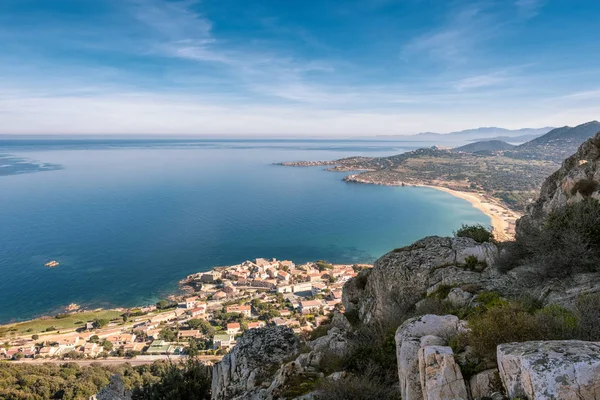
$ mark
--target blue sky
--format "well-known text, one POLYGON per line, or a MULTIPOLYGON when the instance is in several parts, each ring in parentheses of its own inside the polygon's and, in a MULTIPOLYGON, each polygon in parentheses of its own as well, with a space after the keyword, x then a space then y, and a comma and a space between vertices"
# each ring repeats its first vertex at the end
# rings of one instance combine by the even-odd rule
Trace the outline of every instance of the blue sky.
POLYGON ((511 128, 572 125, 600 118, 600 46, 597 23, 600 12, 600 0, 260 0, 1 0, 0 13, 0 133, 92 133, 96 134, 169 133, 219 135, 324 135, 347 136, 383 134, 410 134, 425 131, 443 132, 481 126, 499 126, 511 128))

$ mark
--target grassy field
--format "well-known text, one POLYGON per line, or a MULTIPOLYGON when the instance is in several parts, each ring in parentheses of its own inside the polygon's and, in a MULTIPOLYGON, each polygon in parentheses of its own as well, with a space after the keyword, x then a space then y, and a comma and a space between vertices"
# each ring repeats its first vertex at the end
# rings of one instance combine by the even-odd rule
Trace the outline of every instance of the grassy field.
POLYGON ((105 319, 112 320, 121 318, 122 311, 106 310, 99 310, 97 311, 89 311, 71 314, 62 318, 51 317, 13 324, 4 325, 0 326, 0 337, 7 337, 13 332, 16 334, 38 334, 53 326, 57 330, 73 329, 81 326, 87 322, 97 319, 105 319))

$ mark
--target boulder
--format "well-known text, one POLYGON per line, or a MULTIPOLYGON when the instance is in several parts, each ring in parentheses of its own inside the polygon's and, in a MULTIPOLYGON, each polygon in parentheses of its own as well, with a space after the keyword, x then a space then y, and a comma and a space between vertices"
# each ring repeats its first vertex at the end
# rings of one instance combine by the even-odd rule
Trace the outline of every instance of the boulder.
POLYGON ((500 377, 510 398, 525 397, 530 400, 554 399, 567 400, 600 400, 600 343, 577 341, 533 341, 521 343, 502 344, 497 347, 497 355, 500 377))
POLYGON ((451 348, 446 346, 427 346, 420 349, 418 355, 419 361, 420 381, 423 393, 423 400, 469 400, 466 386, 459 366, 455 363, 453 352, 451 348))
POLYGON ((428 237, 418 241, 411 245, 388 253, 376 261, 373 268, 367 273, 360 275, 346 283, 344 287, 343 298, 347 312, 357 313, 360 321, 365 324, 385 323, 403 320, 414 308, 415 304, 426 296, 428 290, 432 291, 441 285, 477 284, 484 290, 501 290, 508 286, 512 276, 500 273, 493 265, 498 248, 493 243, 478 243, 469 238, 456 238, 428 237), (482 271, 471 270, 465 266, 465 259, 470 256, 475 256, 482 265, 482 271))
POLYGON ((433 315, 425 315, 421 317, 412 318, 404 322, 397 330, 395 335, 398 369, 401 397, 405 400, 414 400, 423 398, 423 393, 421 384, 418 353, 421 347, 429 345, 445 345, 450 338, 456 335, 464 330, 464 325, 456 316, 450 315, 443 316, 433 315))
POLYGON ((502 389, 502 386, 500 381, 498 369, 489 369, 476 374, 469 379, 469 386, 471 395, 473 400, 477 400, 490 397, 495 393, 502 389))
POLYGON ((99 391, 95 398, 98 400, 132 400, 132 392, 125 389, 124 383, 119 375, 111 376, 109 384, 99 391))
POLYGON ((344 355, 348 349, 348 340, 345 332, 336 327, 332 327, 327 334, 308 343, 309 347, 315 352, 323 354, 331 353, 340 356, 344 355))
POLYGON ((266 399, 272 398, 271 392, 274 382, 281 384, 284 378, 295 371, 296 365, 285 364, 285 360, 292 358, 300 352, 300 341, 289 327, 276 326, 257 329, 248 330, 238 339, 237 344, 232 351, 213 367, 212 392, 212 400, 235 400, 266 399))
POLYGON ((470 293, 463 290, 459 288, 454 288, 450 290, 447 299, 453 306, 458 307, 465 307, 470 303, 474 296, 470 293))

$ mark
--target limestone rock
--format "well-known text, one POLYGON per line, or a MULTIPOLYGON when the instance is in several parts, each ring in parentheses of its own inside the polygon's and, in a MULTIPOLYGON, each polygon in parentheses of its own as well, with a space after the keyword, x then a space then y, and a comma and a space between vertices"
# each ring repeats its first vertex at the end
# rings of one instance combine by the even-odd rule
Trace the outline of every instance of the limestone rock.
POLYGON ((324 354, 331 353, 341 356, 345 354, 348 349, 348 341, 345 332, 336 327, 332 327, 325 336, 320 337, 313 341, 308 343, 309 347, 314 351, 318 353, 324 354))
POLYGON ((457 307, 465 307, 470 303, 474 296, 470 292, 466 292, 459 288, 452 288, 447 297, 448 301, 453 305, 457 307))
POLYGON ((463 326, 458 317, 451 315, 444 316, 432 315, 423 315, 425 316, 410 319, 404 322, 397 330, 395 335, 398 369, 401 397, 406 400, 414 400, 423 398, 423 393, 421 385, 418 354, 422 346, 422 343, 426 345, 430 343, 439 345, 446 344, 448 340, 463 330, 463 326))
POLYGON ((455 362, 452 349, 446 346, 428 346, 422 347, 419 351, 419 365, 421 386, 423 391, 423 400, 468 400, 468 393, 459 367, 455 362))
POLYGON ((536 225, 541 223, 547 214, 570 203, 577 202, 589 196, 600 200, 600 132, 592 138, 581 145, 575 154, 563 161, 560 169, 546 179, 542 186, 539 198, 527 208, 527 214, 517 222, 517 236, 522 232, 522 227, 528 224, 536 225))
POLYGON ((132 400, 132 395, 131 391, 125 390, 124 384, 119 375, 111 376, 109 384, 102 389, 100 391, 96 396, 96 400, 132 400))
POLYGON ((280 326, 249 330, 248 329, 238 341, 234 349, 213 367, 212 396, 213 400, 271 399, 272 395, 268 389, 273 387, 275 382, 280 385, 282 380, 297 367, 289 364, 282 365, 285 360, 295 356, 299 352, 300 346, 299 340, 290 328, 280 326), (277 371, 273 377, 273 367, 277 371))
POLYGON ((378 259, 368 274, 358 276, 345 284, 343 298, 347 311, 356 312, 361 322, 366 324, 403 319, 419 300, 423 299, 429 289, 433 290, 440 285, 476 284, 487 290, 498 290, 510 285, 511 276, 502 274, 493 267, 497 249, 495 245, 490 243, 479 244, 468 238, 454 238, 428 237, 418 241, 411 245, 391 252, 378 259), (465 267, 465 259, 469 256, 475 256, 483 267, 483 271, 472 271, 465 267))
POLYGON ((510 398, 525 397, 531 400, 553 399, 568 400, 600 400, 600 343, 577 341, 533 341, 531 342, 504 344, 498 346, 497 354, 500 377, 510 398))
POLYGON ((490 369, 481 372, 471 377, 469 381, 470 392, 473 399, 478 400, 485 397, 490 397, 502 387, 499 376, 498 369, 490 369))

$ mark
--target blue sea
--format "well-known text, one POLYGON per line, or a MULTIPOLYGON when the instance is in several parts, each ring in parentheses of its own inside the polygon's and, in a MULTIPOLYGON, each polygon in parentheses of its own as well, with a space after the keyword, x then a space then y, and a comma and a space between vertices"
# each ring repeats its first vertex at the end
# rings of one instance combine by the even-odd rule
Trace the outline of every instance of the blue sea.
POLYGON ((341 263, 371 262, 387 252, 428 235, 449 235, 463 223, 490 223, 489 218, 466 202, 443 192, 427 188, 371 186, 343 182, 344 173, 325 172, 322 167, 300 168, 276 166, 274 162, 297 160, 326 160, 357 155, 380 156, 396 154, 418 147, 415 143, 377 141, 277 140, 1 140, 0 153, 18 163, 0 162, 8 173, 0 176, 0 323, 21 320, 59 311, 72 302, 87 308, 142 305, 152 303, 177 290, 177 282, 188 274, 259 257, 289 259, 298 263, 320 259, 341 263), (60 267, 50 269, 43 265, 50 260, 60 261, 60 267))

